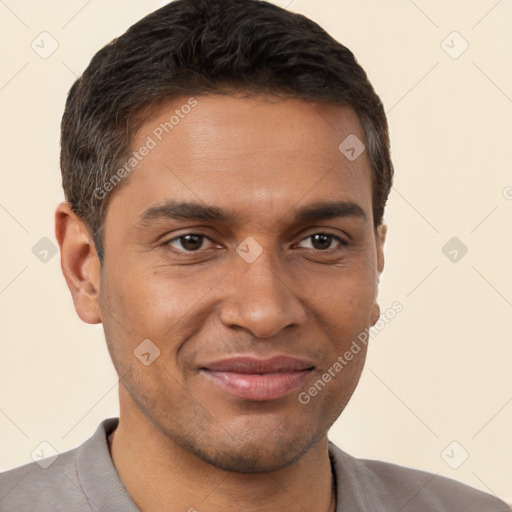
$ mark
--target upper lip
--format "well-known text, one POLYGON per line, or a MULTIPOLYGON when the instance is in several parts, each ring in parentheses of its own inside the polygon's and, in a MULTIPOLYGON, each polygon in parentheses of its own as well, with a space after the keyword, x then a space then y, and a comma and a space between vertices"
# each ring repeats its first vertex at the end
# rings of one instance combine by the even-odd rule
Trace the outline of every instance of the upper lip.
POLYGON ((220 371, 237 373, 252 374, 279 373, 309 370, 315 367, 310 361, 289 356, 279 355, 266 359, 247 356, 241 356, 222 359, 205 364, 200 368, 212 371, 220 371))

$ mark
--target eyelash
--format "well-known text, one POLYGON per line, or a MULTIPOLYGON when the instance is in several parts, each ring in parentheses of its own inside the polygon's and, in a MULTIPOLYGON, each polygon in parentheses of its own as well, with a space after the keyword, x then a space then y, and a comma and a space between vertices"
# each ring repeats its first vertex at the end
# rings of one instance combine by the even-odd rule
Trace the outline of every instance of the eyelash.
MULTIPOLYGON (((203 241, 205 239, 211 241, 209 242, 214 242, 209 236, 203 233, 189 232, 178 236, 166 241, 163 245, 167 247, 171 247, 171 243, 177 241, 187 236, 193 236, 200 237, 203 241)), ((349 245, 347 241, 336 235, 320 231, 311 234, 303 238, 301 241, 302 242, 317 235, 324 235, 330 237, 334 240, 339 242, 340 246, 345 247, 349 245)), ((209 249, 187 250, 185 249, 181 250, 177 250, 174 248, 172 248, 173 251, 179 254, 199 254, 203 252, 209 249)), ((320 249, 308 248, 308 250, 313 251, 317 253, 329 254, 331 252, 336 250, 336 248, 320 249)))

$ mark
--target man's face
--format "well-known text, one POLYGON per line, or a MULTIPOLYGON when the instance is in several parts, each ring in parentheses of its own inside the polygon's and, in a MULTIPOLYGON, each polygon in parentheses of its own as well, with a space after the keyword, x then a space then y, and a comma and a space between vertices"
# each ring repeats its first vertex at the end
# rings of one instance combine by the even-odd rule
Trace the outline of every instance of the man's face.
POLYGON ((105 225, 105 250, 99 300, 109 350, 120 379, 121 416, 147 420, 171 443, 222 469, 244 472, 269 471, 294 463, 322 438, 348 402, 360 377, 366 352, 364 348, 306 404, 298 398, 327 372, 363 330, 378 318, 376 295, 378 274, 382 264, 381 244, 373 229, 371 171, 365 152, 351 162, 337 148, 351 133, 364 140, 358 117, 351 109, 292 100, 267 100, 199 95, 196 106, 167 133, 157 128, 189 99, 178 99, 164 105, 143 125, 132 144, 132 149, 156 143, 110 200, 105 225), (155 345, 161 354, 147 367, 133 352, 146 339, 144 362, 153 357, 155 345))

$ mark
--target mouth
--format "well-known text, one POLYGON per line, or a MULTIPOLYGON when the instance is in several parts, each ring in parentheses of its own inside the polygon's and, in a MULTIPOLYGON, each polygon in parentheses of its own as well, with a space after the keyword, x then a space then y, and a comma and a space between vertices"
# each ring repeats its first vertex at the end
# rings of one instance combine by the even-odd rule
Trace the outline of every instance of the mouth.
POLYGON ((274 400, 286 396, 303 384, 315 367, 308 361, 286 356, 276 356, 269 359, 262 359, 251 357, 236 357, 208 363, 200 368, 201 372, 213 383, 232 396, 241 399, 253 401, 265 401, 274 400))

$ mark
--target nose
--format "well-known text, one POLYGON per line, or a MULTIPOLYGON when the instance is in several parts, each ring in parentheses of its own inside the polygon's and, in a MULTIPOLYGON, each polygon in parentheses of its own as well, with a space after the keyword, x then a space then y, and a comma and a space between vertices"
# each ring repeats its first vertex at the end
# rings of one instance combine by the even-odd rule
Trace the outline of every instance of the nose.
POLYGON ((231 328, 241 328, 249 330, 255 337, 264 339, 273 337, 286 327, 302 325, 306 319, 306 309, 295 291, 297 284, 292 282, 289 275, 275 261, 269 251, 264 251, 253 263, 248 263, 235 254, 235 266, 223 282, 224 294, 220 310, 221 320, 224 325, 231 328))

